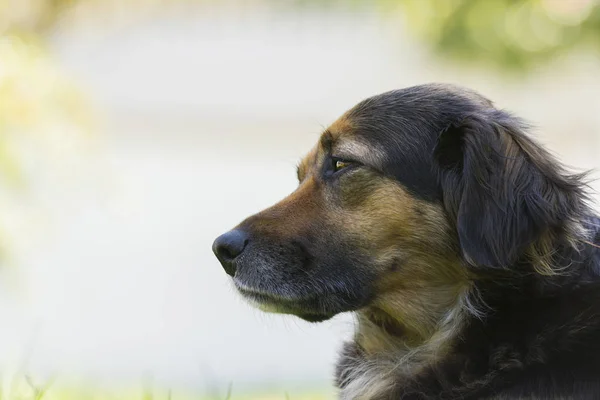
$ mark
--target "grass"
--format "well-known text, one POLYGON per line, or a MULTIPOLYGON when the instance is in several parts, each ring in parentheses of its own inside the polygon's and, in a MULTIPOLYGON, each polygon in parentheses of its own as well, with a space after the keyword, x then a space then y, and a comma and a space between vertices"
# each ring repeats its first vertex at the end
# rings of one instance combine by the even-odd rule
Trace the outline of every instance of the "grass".
POLYGON ((131 390, 96 389, 75 387, 60 387, 51 383, 40 384, 34 382, 29 376, 0 386, 0 400, 326 400, 335 398, 334 393, 328 389, 299 391, 292 393, 281 390, 258 390, 237 392, 231 385, 220 395, 216 394, 209 395, 182 391, 145 389, 131 390))
POLYGON ((173 392, 157 393, 147 394, 149 393, 122 392, 120 393, 103 391, 85 390, 80 389, 74 390, 56 390, 48 389, 26 394, 22 393, 17 394, 13 393, 6 396, 0 394, 0 400, 326 400, 334 398, 321 392, 310 392, 291 394, 284 392, 258 392, 243 394, 239 394, 231 393, 223 397, 187 394, 174 394, 173 392))

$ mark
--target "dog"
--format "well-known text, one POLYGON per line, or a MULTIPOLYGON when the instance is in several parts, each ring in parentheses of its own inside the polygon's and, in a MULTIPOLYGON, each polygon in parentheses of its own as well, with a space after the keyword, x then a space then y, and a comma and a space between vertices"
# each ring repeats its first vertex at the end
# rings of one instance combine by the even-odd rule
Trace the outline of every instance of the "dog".
POLYGON ((330 126, 297 167, 299 187, 281 202, 251 217, 215 240, 213 251, 243 297, 264 311, 291 314, 312 322, 324 321, 342 312, 354 312, 357 322, 353 340, 343 346, 335 375, 340 399, 382 400, 401 399, 600 399, 600 220, 591 209, 585 174, 572 174, 526 133, 528 125, 473 91, 444 84, 426 84, 383 93, 360 102, 330 126))

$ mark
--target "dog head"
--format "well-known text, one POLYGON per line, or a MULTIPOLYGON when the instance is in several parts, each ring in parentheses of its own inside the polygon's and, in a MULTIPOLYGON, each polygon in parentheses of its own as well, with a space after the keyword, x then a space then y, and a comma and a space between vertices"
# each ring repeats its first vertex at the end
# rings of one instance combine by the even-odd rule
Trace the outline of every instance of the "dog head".
POLYGON ((479 272, 489 270, 510 270, 528 260, 539 273, 552 273, 551 261, 544 259, 544 239, 562 237, 583 208, 579 179, 563 174, 551 156, 525 135, 522 123, 476 93, 446 85, 423 85, 381 94, 359 103, 328 128, 298 167, 299 188, 279 203, 249 218, 214 242, 213 250, 241 293, 264 310, 293 314, 310 321, 323 320, 341 312, 368 308, 394 314, 407 323, 434 317, 431 310, 446 308, 479 272))

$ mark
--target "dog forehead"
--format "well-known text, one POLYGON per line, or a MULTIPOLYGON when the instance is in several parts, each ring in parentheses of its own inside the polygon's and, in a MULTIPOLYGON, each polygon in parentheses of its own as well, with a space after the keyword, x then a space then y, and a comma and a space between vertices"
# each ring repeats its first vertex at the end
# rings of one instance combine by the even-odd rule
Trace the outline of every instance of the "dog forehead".
POLYGON ((329 126, 322 136, 329 135, 331 139, 336 141, 341 139, 345 136, 349 136, 353 132, 354 128, 351 118, 348 117, 348 113, 346 113, 339 118, 329 126))
POLYGON ((318 141, 308 153, 304 156, 300 162, 299 167, 303 172, 309 169, 310 165, 316 163, 326 152, 330 151, 333 145, 349 142, 352 130, 352 125, 349 119, 344 115, 330 125, 320 136, 318 141))

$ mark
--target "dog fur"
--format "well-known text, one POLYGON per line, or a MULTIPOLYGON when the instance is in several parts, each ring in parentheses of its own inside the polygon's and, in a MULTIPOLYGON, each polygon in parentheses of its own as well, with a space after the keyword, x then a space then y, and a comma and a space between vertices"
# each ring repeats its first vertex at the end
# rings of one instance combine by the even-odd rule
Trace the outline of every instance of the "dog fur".
POLYGON ((600 221, 588 207, 584 176, 569 174, 551 155, 526 134, 526 124, 475 92, 449 85, 429 84, 383 93, 360 102, 324 131, 319 142, 298 165, 299 188, 279 203, 245 220, 235 229, 247 236, 242 252, 229 262, 235 266, 234 284, 245 297, 266 311, 289 313, 316 323, 348 310, 356 315, 357 327, 353 340, 344 345, 336 371, 336 382, 342 400, 443 399, 600 399, 600 221))

